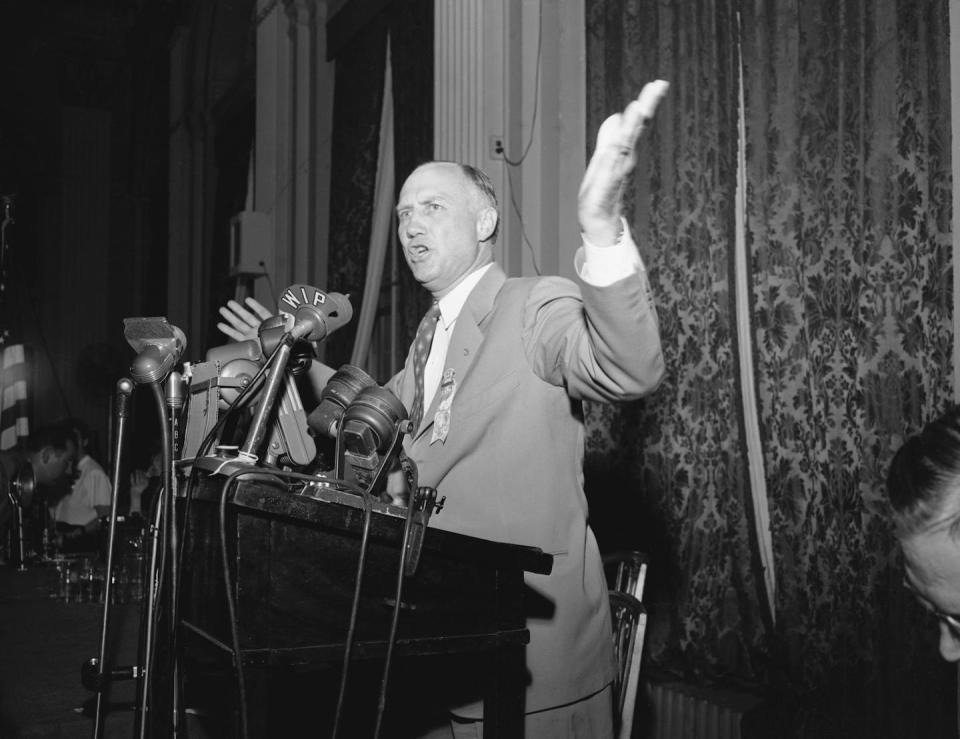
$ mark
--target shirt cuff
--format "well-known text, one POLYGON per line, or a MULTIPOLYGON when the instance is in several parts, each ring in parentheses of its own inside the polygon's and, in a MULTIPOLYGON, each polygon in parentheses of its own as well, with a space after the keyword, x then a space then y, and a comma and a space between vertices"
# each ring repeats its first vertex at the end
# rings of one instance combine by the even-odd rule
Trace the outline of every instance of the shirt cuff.
POLYGON ((633 274, 646 270, 625 218, 621 217, 621 236, 615 244, 607 247, 598 247, 591 244, 584 237, 582 246, 578 251, 575 258, 575 267, 580 278, 586 283, 595 287, 605 287, 633 274))

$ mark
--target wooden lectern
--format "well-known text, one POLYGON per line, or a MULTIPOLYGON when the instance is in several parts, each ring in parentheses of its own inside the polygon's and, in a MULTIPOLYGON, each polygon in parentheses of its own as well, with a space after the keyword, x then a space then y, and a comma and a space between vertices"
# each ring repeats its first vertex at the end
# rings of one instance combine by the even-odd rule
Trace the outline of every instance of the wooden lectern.
MULTIPOLYGON (((351 660, 375 664, 387 655, 407 510, 374 501, 367 515, 361 497, 335 488, 311 486, 307 494, 278 480, 239 482, 226 509, 225 524, 243 674, 250 676, 247 699, 252 737, 271 720, 256 692, 272 668, 297 668, 327 664, 338 668, 344 656, 365 526, 368 530, 363 576, 351 648, 351 660)), ((485 736, 522 737, 526 672, 524 650, 529 638, 524 615, 524 572, 549 573, 553 558, 537 549, 491 542, 427 527, 420 538, 416 571, 404 580, 392 657, 406 661, 440 656, 480 658, 484 666, 485 736)), ((232 664, 233 651, 221 556, 219 504, 224 478, 204 478, 192 497, 184 528, 185 554, 181 576, 181 653, 188 678, 193 653, 218 653, 226 666, 232 664)), ((376 711, 376 696, 371 696, 370 711, 376 711)))

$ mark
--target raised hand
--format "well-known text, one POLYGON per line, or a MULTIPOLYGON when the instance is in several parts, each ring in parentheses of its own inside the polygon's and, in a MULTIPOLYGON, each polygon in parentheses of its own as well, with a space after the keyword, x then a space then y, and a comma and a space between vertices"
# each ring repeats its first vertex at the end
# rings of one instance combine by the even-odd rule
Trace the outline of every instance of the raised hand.
POLYGON ((606 119, 598 131, 597 145, 588 165, 579 191, 578 210, 581 231, 588 242, 596 246, 610 246, 619 237, 622 193, 627 176, 634 170, 636 162, 635 146, 669 87, 669 83, 658 80, 645 85, 637 99, 633 100, 622 113, 615 114, 606 119))
POLYGON ((229 300, 226 305, 220 308, 219 312, 226 322, 217 323, 217 329, 230 338, 236 341, 243 341, 257 338, 259 326, 263 320, 274 314, 252 297, 247 297, 244 301, 249 310, 234 300, 229 300))

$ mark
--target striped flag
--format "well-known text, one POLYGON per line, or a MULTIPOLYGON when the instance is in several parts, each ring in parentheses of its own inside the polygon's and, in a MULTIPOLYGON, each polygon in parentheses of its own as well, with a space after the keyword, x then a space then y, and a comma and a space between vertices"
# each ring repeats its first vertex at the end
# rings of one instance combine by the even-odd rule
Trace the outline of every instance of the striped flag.
POLYGON ((4 345, 0 343, 2 354, 0 365, 0 451, 17 448, 20 440, 29 436, 29 428, 27 402, 27 368, 24 345, 20 344, 4 345))

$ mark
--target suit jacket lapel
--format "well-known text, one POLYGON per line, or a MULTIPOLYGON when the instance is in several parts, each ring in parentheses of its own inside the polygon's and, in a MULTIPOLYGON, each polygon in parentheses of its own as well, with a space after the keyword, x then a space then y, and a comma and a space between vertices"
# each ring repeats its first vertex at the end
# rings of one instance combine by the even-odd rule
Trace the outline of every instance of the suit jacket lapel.
MULTIPOLYGON (((506 280, 506 275, 498 264, 494 264, 471 291, 457 319, 444 362, 444 375, 452 369, 457 389, 461 386, 467 371, 473 363, 485 335, 483 326, 486 319, 493 309, 496 297, 506 280)), ((433 426, 434 417, 437 411, 441 394, 439 390, 434 396, 430 406, 427 410, 418 437, 433 426)))

